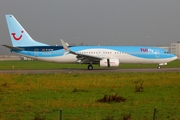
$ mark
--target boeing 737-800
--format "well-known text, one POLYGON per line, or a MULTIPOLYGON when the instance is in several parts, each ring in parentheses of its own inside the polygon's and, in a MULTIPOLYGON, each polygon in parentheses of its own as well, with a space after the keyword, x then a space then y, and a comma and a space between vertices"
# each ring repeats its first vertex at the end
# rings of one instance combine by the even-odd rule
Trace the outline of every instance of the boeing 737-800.
POLYGON ((50 62, 65 63, 73 63, 88 64, 88 69, 91 70, 93 69, 93 64, 99 64, 100 67, 117 67, 122 63, 138 63, 138 64, 142 63, 157 64, 159 69, 161 65, 165 65, 169 62, 174 60, 178 57, 177 56, 164 49, 156 47, 142 46, 69 46, 62 40, 61 39, 62 46, 50 46, 50 45, 35 41, 30 36, 15 18, 13 15, 10 14, 6 15, 6 19, 9 31, 11 42, 12 40, 12 46, 8 45, 2 45, 10 49, 10 51, 29 58, 50 62))

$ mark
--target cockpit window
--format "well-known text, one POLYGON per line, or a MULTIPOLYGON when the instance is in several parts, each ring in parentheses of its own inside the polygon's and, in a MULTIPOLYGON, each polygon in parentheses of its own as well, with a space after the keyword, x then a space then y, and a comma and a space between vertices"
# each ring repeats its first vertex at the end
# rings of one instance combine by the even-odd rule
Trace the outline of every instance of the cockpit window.
POLYGON ((170 52, 168 51, 163 52, 166 54, 170 54, 170 52))

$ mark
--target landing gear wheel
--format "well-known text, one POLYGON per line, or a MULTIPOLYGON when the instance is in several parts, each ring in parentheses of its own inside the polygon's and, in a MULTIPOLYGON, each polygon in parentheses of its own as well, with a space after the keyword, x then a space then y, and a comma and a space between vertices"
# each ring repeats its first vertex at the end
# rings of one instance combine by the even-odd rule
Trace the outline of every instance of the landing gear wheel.
POLYGON ((92 70, 93 68, 93 66, 92 65, 88 65, 88 70, 92 70))

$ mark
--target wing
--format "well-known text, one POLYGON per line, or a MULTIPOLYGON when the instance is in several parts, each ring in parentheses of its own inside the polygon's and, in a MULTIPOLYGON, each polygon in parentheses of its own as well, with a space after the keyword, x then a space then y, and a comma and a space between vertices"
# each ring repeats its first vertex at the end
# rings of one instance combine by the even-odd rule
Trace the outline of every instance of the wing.
POLYGON ((90 55, 78 53, 74 52, 70 50, 65 42, 61 39, 62 40, 60 40, 62 44, 65 51, 72 54, 76 55, 77 60, 78 58, 77 62, 82 63, 94 63, 98 62, 104 58, 102 57, 101 57, 90 55))

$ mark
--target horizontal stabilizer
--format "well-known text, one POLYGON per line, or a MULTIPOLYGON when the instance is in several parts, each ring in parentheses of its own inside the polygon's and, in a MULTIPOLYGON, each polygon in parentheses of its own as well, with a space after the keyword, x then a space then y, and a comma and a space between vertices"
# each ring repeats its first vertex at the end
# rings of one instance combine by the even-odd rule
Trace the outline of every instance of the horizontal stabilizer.
POLYGON ((23 48, 15 47, 7 45, 1 45, 3 46, 13 50, 25 50, 23 48))

